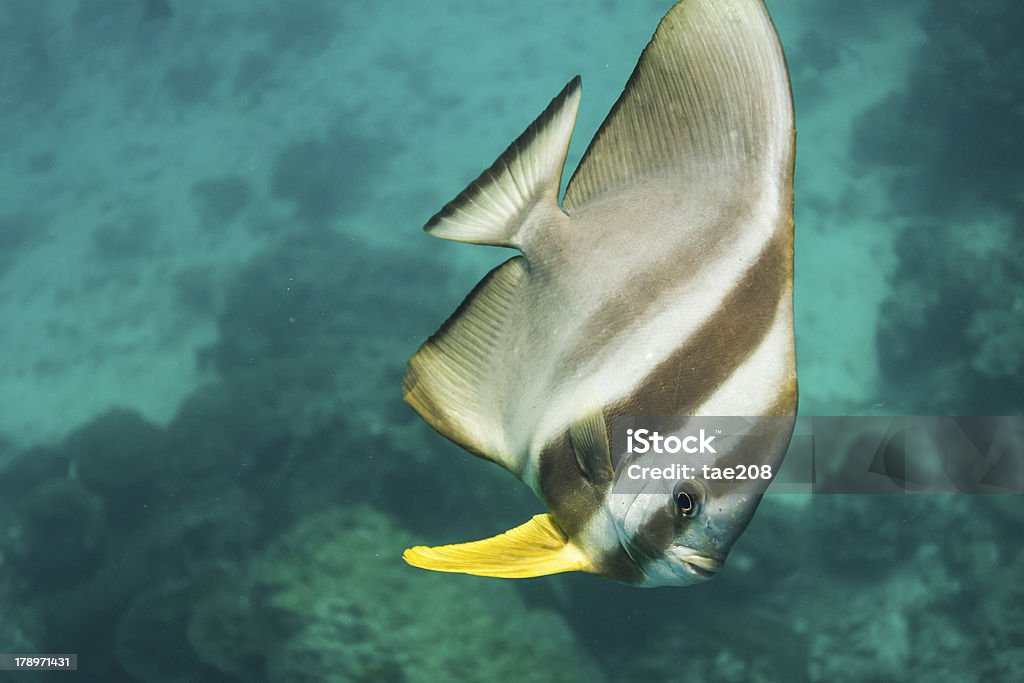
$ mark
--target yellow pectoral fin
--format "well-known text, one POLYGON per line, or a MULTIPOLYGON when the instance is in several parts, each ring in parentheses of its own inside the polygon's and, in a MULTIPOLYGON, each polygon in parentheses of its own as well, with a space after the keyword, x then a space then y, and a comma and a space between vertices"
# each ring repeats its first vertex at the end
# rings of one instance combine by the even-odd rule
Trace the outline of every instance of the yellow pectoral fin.
POLYGON ((405 550, 402 558, 410 565, 435 571, 463 573, 481 576, 508 578, 528 578, 572 571, 594 571, 592 563, 580 549, 569 543, 567 538, 548 513, 535 516, 524 524, 491 538, 459 544, 431 547, 419 546, 405 550))

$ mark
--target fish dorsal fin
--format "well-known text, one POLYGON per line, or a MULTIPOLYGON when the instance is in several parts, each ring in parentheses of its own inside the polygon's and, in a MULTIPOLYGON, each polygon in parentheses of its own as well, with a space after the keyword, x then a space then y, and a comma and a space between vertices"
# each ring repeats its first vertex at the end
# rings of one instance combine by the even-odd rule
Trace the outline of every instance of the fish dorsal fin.
POLYGON ((513 247, 521 246, 520 232, 529 225, 526 217, 539 205, 549 211, 558 211, 557 201, 562 172, 579 106, 581 81, 578 75, 564 87, 543 112, 499 158, 461 193, 428 221, 424 229, 432 235, 451 240, 479 244, 513 247))
POLYGON ((613 477, 610 443, 602 408, 593 393, 585 393, 580 402, 580 407, 570 426, 570 437, 577 462, 589 481, 596 486, 604 487, 610 483, 613 477))
POLYGON ((791 173, 792 105, 788 75, 781 46, 762 0, 682 0, 667 13, 642 55, 623 92, 592 141, 568 185, 562 206, 570 214, 582 206, 642 185, 664 185, 668 192, 704 192, 710 185, 749 192, 759 190, 758 181, 781 185, 780 174, 791 173))
POLYGON ((500 355, 502 342, 509 334, 509 312, 526 274, 525 257, 516 256, 491 271, 477 286, 440 329, 425 342, 411 359, 403 383, 403 397, 431 427, 472 453, 493 461, 515 473, 519 466, 509 449, 501 422, 501 406, 488 389, 494 389, 494 368, 500 355))
POLYGON ((403 558, 408 564, 428 570, 505 578, 529 578, 573 571, 593 571, 593 565, 583 552, 570 543, 548 513, 535 516, 528 522, 491 538, 466 543, 433 547, 419 546, 405 550, 403 558))

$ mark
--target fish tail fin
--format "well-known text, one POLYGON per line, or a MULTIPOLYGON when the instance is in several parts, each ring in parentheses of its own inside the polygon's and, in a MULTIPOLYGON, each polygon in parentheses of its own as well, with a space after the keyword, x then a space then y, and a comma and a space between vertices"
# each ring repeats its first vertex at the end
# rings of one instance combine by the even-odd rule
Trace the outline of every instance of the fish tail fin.
POLYGON ((581 80, 578 75, 567 84, 542 113, 505 151, 497 160, 464 190, 429 220, 424 228, 429 234, 454 241, 519 248, 522 241, 519 234, 532 210, 540 205, 547 210, 557 210, 560 182, 580 100, 581 80))
POLYGON ((433 547, 419 546, 405 550, 402 557, 408 564, 428 570, 504 578, 529 578, 571 571, 594 571, 593 565, 583 552, 571 544, 549 514, 535 515, 529 522, 490 538, 466 543, 433 547))

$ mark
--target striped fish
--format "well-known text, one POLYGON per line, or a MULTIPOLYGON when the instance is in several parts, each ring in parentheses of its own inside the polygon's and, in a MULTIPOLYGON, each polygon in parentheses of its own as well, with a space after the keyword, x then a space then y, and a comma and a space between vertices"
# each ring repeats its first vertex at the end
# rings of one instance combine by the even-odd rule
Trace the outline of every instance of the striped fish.
POLYGON ((694 423, 690 416, 754 416, 752 434, 717 450, 710 463, 780 466, 791 436, 797 400, 792 304, 794 119, 788 74, 777 34, 762 0, 682 0, 663 18, 620 97, 592 141, 559 203, 560 180, 580 100, 581 78, 575 77, 497 161, 427 223, 426 232, 448 240, 516 248, 521 253, 489 272, 446 323, 412 356, 404 382, 404 398, 434 429, 472 453, 504 467, 533 489, 550 511, 494 538, 461 544, 407 549, 403 558, 412 565, 433 570, 515 578, 578 570, 637 585, 684 585, 708 579, 719 567, 756 510, 767 481, 681 479, 630 490, 619 485, 629 458, 612 430, 618 418, 674 420, 680 430, 694 423))

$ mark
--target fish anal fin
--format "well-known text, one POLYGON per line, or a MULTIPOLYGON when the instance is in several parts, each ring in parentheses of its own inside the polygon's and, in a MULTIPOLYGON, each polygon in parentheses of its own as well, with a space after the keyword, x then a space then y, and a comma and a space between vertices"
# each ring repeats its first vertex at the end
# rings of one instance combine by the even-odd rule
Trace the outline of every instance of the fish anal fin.
POLYGON ((426 341, 411 359, 403 383, 403 398, 435 430, 472 453, 493 461, 515 473, 518 468, 513 455, 509 453, 502 422, 501 405, 494 395, 502 389, 495 386, 503 360, 504 340, 510 332, 509 316, 520 286, 527 275, 524 257, 518 255, 494 269, 482 280, 440 329, 426 341))
POLYGON ((551 213, 558 212, 558 191, 580 100, 581 81, 578 75, 564 87, 543 112, 498 159, 462 192, 429 220, 424 229, 430 234, 441 238, 469 243, 521 248, 523 237, 520 233, 533 208, 541 204, 551 213))
POLYGON ((433 547, 418 546, 405 550, 402 558, 410 565, 434 571, 460 573, 499 578, 529 578, 573 571, 593 571, 593 565, 583 552, 570 543, 549 514, 542 514, 515 528, 490 538, 466 543, 433 547))
POLYGON ((580 402, 578 410, 570 426, 570 438, 578 464, 590 482, 597 486, 604 486, 610 483, 613 477, 610 442, 602 407, 593 394, 585 392, 580 402))

